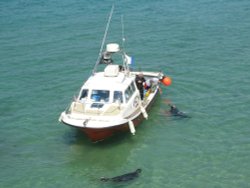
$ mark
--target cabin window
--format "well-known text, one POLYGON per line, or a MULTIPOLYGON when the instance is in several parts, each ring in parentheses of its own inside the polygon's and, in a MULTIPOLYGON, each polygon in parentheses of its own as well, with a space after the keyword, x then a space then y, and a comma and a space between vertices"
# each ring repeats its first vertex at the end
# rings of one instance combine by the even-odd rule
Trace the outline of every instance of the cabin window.
POLYGON ((88 90, 87 89, 83 89, 81 95, 80 100, 86 100, 86 99, 88 95, 88 90))
POLYGON ((116 102, 123 103, 123 96, 122 91, 114 91, 113 102, 116 102))
POLYGON ((132 83, 131 86, 131 88, 133 92, 134 93, 136 89, 135 84, 136 83, 132 83))
POLYGON ((135 83, 131 83, 131 85, 126 89, 125 94, 126 101, 127 103, 135 91, 136 90, 134 84, 135 83))
POLYGON ((109 97, 110 91, 108 90, 92 90, 91 97, 91 99, 95 102, 107 102, 109 101, 109 97))

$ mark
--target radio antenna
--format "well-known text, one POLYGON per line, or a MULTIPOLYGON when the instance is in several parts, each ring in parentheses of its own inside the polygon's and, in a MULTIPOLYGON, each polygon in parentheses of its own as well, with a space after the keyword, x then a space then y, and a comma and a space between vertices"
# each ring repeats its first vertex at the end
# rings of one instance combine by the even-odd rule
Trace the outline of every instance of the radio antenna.
POLYGON ((121 15, 121 20, 122 34, 122 47, 124 50, 125 46, 125 41, 126 41, 124 33, 124 24, 123 15, 121 15))

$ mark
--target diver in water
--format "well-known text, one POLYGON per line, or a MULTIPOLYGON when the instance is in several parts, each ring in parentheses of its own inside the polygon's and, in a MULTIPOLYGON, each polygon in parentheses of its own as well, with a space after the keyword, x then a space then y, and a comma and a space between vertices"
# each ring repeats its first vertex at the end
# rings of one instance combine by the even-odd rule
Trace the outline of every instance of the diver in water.
POLYGON ((138 177, 142 170, 141 169, 137 169, 136 171, 122 175, 110 178, 102 177, 100 180, 104 182, 110 181, 115 182, 123 182, 132 180, 138 177))
POLYGON ((189 118, 189 116, 183 112, 179 111, 177 107, 175 105, 169 104, 170 108, 170 111, 169 111, 171 115, 185 118, 189 118))

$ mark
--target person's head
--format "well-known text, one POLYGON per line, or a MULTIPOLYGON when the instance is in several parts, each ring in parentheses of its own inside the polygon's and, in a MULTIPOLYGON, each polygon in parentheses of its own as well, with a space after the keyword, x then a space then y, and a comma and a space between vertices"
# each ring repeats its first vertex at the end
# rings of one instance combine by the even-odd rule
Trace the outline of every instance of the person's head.
POLYGON ((171 109, 176 109, 176 106, 175 105, 171 105, 171 109))
POLYGON ((141 77, 143 77, 143 73, 141 71, 138 76, 141 77))

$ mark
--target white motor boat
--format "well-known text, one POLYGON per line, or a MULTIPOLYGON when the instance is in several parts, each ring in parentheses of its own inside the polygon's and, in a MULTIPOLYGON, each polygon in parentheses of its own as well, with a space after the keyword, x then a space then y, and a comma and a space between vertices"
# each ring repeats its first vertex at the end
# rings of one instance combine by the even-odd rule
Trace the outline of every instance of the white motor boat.
POLYGON ((98 60, 92 74, 81 87, 79 94, 71 103, 67 109, 60 114, 59 121, 67 125, 72 126, 81 130, 94 142, 103 140, 119 132, 130 132, 134 135, 137 128, 144 119, 148 119, 149 115, 149 110, 156 98, 159 92, 159 82, 167 78, 169 83, 163 82, 165 85, 169 85, 172 81, 161 72, 132 71, 130 67, 131 59, 117 43, 111 43, 106 45, 106 51, 101 48, 98 60), (148 80, 159 80, 156 82, 152 82, 150 89, 144 89, 142 98, 138 85, 136 82, 138 77, 143 75, 145 82, 148 80), (99 71, 96 69, 103 66, 103 69, 99 71))

